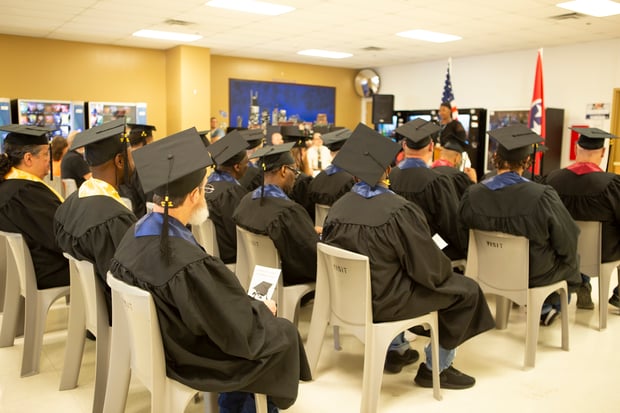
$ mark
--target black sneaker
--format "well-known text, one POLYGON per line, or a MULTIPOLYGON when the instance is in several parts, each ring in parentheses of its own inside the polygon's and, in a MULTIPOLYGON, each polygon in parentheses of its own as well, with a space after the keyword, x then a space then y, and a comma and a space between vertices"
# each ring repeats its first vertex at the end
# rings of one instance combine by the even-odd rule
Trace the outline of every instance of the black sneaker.
POLYGON ((422 325, 419 325, 409 328, 409 331, 412 333, 417 335, 418 336, 430 337, 430 328, 429 330, 425 329, 422 325))
POLYGON ((555 309, 552 308, 549 312, 545 314, 541 314, 541 318, 540 323, 541 326, 547 326, 551 325, 560 314, 560 312, 555 309))
POLYGON ((576 306, 580 309, 587 309, 589 310, 594 309, 594 304, 591 298, 591 293, 592 289, 591 285, 588 281, 587 283, 582 283, 577 291, 577 302, 576 306))
MULTIPOLYGON (((444 389, 465 389, 473 387, 475 384, 475 378, 467 375, 459 371, 451 365, 448 368, 441 372, 439 376, 440 380, 440 387, 444 389)), ((433 388, 432 371, 426 367, 425 363, 421 363, 414 381, 418 386, 426 388, 433 388)))
POLYGON ((613 294, 609 300, 609 304, 615 307, 616 307, 620 308, 620 296, 617 294, 613 294))
POLYGON ((407 365, 415 363, 419 358, 419 354, 416 350, 412 349, 407 349, 402 355, 395 350, 388 351, 386 357, 384 366, 384 370, 389 373, 394 373, 392 374, 400 373, 403 367, 407 365))

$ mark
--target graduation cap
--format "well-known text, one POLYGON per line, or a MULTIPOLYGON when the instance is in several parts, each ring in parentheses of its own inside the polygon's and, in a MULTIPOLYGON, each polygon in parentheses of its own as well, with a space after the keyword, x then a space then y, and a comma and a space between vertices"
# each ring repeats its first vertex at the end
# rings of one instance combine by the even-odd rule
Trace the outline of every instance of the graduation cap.
POLYGON ((455 135, 450 135, 447 140, 443 147, 448 150, 451 150, 460 153, 465 152, 469 146, 469 142, 467 140, 455 135))
POLYGON ((202 141, 205 146, 206 147, 210 146, 210 141, 208 137, 206 136, 209 134, 210 130, 202 130, 204 131, 199 131, 197 132, 200 137, 202 141))
POLYGON ((251 159, 260 158, 259 163, 261 169, 266 172, 282 167, 280 166, 295 164, 295 161, 290 151, 294 146, 294 142, 291 142, 280 145, 271 145, 258 149, 255 153, 251 155, 251 159))
POLYGON ((442 129, 434 123, 426 121, 420 118, 417 118, 395 129, 396 134, 407 138, 406 143, 409 148, 414 149, 420 149, 426 146, 430 143, 432 136, 442 129))
POLYGON ((162 139, 138 149, 133 152, 134 161, 139 174, 144 192, 152 191, 163 198, 162 205, 164 209, 163 223, 160 241, 160 248, 165 259, 169 259, 168 236, 168 210, 177 206, 172 203, 171 198, 183 197, 200 185, 206 174, 206 167, 212 164, 211 156, 199 136, 195 128, 190 128, 162 139))
POLYGON ((247 149, 253 149, 261 145, 265 141, 264 135, 262 129, 245 129, 239 131, 241 135, 246 141, 248 145, 247 149))
POLYGON ((86 130, 76 135, 70 150, 74 150, 85 146, 85 159, 90 166, 98 166, 114 158, 115 154, 124 153, 124 160, 127 166, 126 144, 127 140, 124 134, 125 132, 125 118, 120 118, 86 130))
POLYGON ((130 145, 134 146, 142 144, 142 145, 146 145, 146 138, 153 136, 153 131, 156 131, 156 127, 152 125, 129 123, 126 125, 131 129, 128 136, 130 145))
POLYGON ((523 125, 517 124, 493 130, 487 132, 490 136, 498 142, 497 154, 507 161, 519 161, 525 158, 532 153, 532 145, 540 143, 544 140, 529 128, 523 125))
POLYGON ((605 139, 616 139, 620 137, 613 135, 598 128, 584 128, 572 127, 568 128, 580 134, 577 143, 579 146, 585 149, 598 149, 603 148, 605 139))
POLYGON ((214 161, 217 166, 225 165, 230 166, 240 162, 246 155, 246 149, 248 145, 246 141, 242 136, 240 131, 235 130, 233 131, 209 146, 208 150, 214 161))
POLYGON ((377 184, 387 167, 392 163, 401 146, 387 138, 360 122, 333 160, 332 163, 352 174, 373 187, 377 184))
POLYGON ((294 147, 305 147, 306 136, 303 130, 300 130, 298 126, 282 126, 280 133, 282 134, 284 142, 290 142, 294 143, 294 147))
POLYGON ((262 296, 266 296, 269 290, 269 289, 273 284, 270 283, 265 281, 262 281, 258 283, 252 288, 256 291, 256 293, 262 296))
POLYGON ((467 133, 460 122, 449 122, 441 131, 441 140, 443 145, 446 146, 450 140, 457 140, 464 143, 468 146, 467 133))
POLYGON ((322 135, 323 144, 332 152, 339 151, 345 142, 351 135, 352 131, 346 128, 333 131, 322 135))
POLYGON ((7 124, 7 125, 0 126, 0 130, 8 133, 3 141, 9 144, 21 146, 28 145, 47 145, 49 142, 49 134, 55 130, 46 127, 42 127, 29 125, 7 124))

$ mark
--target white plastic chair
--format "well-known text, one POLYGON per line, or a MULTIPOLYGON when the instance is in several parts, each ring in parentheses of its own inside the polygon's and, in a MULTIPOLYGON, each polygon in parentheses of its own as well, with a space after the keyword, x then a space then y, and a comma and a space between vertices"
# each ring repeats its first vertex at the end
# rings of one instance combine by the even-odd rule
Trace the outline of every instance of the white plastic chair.
POLYGON ((71 302, 69 310, 69 323, 64 363, 59 390, 67 390, 77 387, 84 347, 86 330, 90 331, 96 338, 96 369, 94 397, 92 411, 96 413, 102 412, 103 408, 109 361, 110 332, 109 321, 104 289, 97 279, 92 263, 76 259, 69 254, 65 253, 70 265, 70 280, 71 302))
POLYGON ((133 211, 133 207, 131 199, 130 199, 126 197, 120 197, 123 203, 128 209, 133 211))
MULTIPOLYGON (((277 250, 272 241, 268 236, 253 233, 237 226, 237 253, 236 274, 239 279, 242 286, 247 290, 249 287, 254 269, 256 265, 274 268, 281 268, 281 261, 277 250)), ((315 290, 315 283, 306 283, 287 286, 283 287, 282 274, 278 281, 278 285, 276 289, 276 301, 278 305, 278 315, 289 320, 294 323, 296 323, 301 298, 308 293, 315 290)))
POLYGON ((43 179, 46 184, 51 187, 59 194, 64 197, 64 186, 60 177, 56 177, 52 180, 49 175, 46 175, 43 179))
MULTIPOLYGON (((205 250, 209 255, 220 258, 219 247, 217 241, 217 235, 214 223, 211 219, 206 219, 201 225, 192 225, 192 233, 198 242, 205 250)), ((225 264, 232 272, 236 272, 236 264, 225 264)))
POLYGON ((4 237, 0 236, 0 313, 2 313, 4 308, 4 301, 5 293, 7 261, 6 258, 6 247, 4 237))
POLYGON ((556 291, 560 293, 561 303, 562 349, 569 351, 568 310, 568 291, 566 281, 561 281, 545 286, 529 288, 529 240, 525 237, 497 232, 470 229, 470 237, 467 262, 466 275, 477 280, 483 292, 497 295, 496 322, 497 329, 504 329, 507 325, 510 308, 510 301, 526 306, 527 312, 524 367, 535 367, 535 361, 541 311, 544 300, 551 294, 556 291))
POLYGON ((317 204, 315 204, 315 225, 318 226, 322 227, 329 211, 330 207, 329 205, 317 204))
MULTIPOLYGON (((135 375, 151 393, 151 413, 182 413, 191 399, 197 394, 198 390, 189 387, 167 376, 163 344, 156 309, 150 293, 119 280, 108 273, 107 281, 112 290, 113 322, 109 372, 105 400, 104 413, 119 413, 124 412, 131 374, 135 375)), ((256 394, 257 413, 267 413, 267 404, 266 395, 256 394)))
MULTIPOLYGON (((313 377, 316 377, 316 370, 327 325, 343 327, 350 331, 360 340, 365 343, 361 411, 363 413, 373 413, 377 411, 383 374, 385 359, 391 341, 400 333, 413 326, 423 324, 431 331, 432 365, 438 366, 438 322, 436 310, 422 316, 404 320, 378 323, 373 322, 372 308, 371 277, 368 257, 319 242, 317 248, 317 287, 314 306, 310 325, 306 351, 313 377)), ((433 395, 438 400, 442 400, 438 368, 433 370, 433 395)), ((339 342, 334 345, 339 349, 339 342)))
POLYGON ((581 230, 578 240, 578 253, 580 257, 580 271, 583 273, 592 277, 599 277, 599 331, 607 327, 608 298, 611 276, 620 264, 620 260, 606 263, 601 263, 602 239, 602 224, 598 221, 575 221, 581 230))
POLYGON ((77 185, 75 180, 70 178, 64 178, 66 179, 62 179, 62 181, 64 188, 63 196, 66 198, 70 195, 77 190, 77 185))
POLYGON ((6 245, 7 271, 3 320, 0 335, 0 347, 8 347, 13 345, 18 329, 18 324, 24 316, 24 344, 21 371, 21 377, 37 374, 39 370, 41 351, 47 316, 50 306, 59 298, 69 296, 69 286, 58 287, 38 290, 36 277, 29 249, 21 234, 4 232, 0 231, 0 235, 5 239, 6 245), (20 297, 24 297, 24 302, 20 297))
POLYGON ((153 202, 146 202, 146 211, 147 213, 151 213, 152 212, 155 205, 153 202))

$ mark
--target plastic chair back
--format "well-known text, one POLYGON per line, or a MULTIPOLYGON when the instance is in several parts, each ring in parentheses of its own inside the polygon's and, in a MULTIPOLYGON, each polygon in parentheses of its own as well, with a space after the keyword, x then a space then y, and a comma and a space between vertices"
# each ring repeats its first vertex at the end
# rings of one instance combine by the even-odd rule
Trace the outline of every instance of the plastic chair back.
POLYGON ((194 236, 198 242, 206 251, 210 255, 216 257, 220 256, 219 252, 219 248, 217 243, 216 232, 214 224, 211 219, 206 219, 202 224, 198 225, 192 225, 192 232, 194 236))
POLYGON ((602 245, 601 240, 602 226, 601 222, 595 221, 575 221, 580 229, 580 234, 578 238, 578 245, 577 250, 580 260, 580 271, 587 275, 595 277, 599 275, 600 270, 602 245))
MULTIPOLYGON (((238 226, 236 227, 237 237, 237 255, 236 274, 240 281, 243 287, 247 290, 249 286, 255 266, 259 265, 274 268, 281 268, 280 258, 277 250, 271 239, 267 235, 256 234, 238 226)), ((282 277, 279 278, 281 283, 282 277)))
POLYGON ((317 204, 315 204, 315 225, 318 226, 322 227, 327 216, 329 211, 330 207, 329 205, 317 204))
POLYGON ((66 178, 67 179, 62 179, 62 181, 64 188, 64 195, 65 199, 67 197, 77 190, 77 185, 75 180, 74 179, 66 178))

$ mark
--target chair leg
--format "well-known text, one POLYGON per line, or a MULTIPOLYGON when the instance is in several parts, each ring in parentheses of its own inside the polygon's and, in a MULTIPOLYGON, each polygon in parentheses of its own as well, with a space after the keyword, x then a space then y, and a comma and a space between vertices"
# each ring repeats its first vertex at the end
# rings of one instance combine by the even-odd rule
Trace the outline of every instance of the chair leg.
POLYGON ((341 351, 342 349, 341 343, 340 342, 340 332, 339 334, 340 329, 339 326, 335 325, 333 327, 333 331, 334 349, 337 351, 341 351))
POLYGON ((607 327, 608 300, 609 289, 611 278, 613 271, 609 272, 604 270, 603 269, 599 275, 599 332, 607 327))
MULTIPOLYGON (((11 280, 7 279, 4 310, 3 315, 2 327, 0 331, 0 348, 13 346, 15 337, 18 335, 18 322, 24 322, 25 302, 24 298, 20 295, 19 286, 12 285, 11 280)), ((23 332, 23 324, 19 330, 23 332)))
MULTIPOLYGON (((103 412, 109 367, 110 349, 110 330, 103 334, 102 329, 99 325, 96 346, 96 371, 94 388, 93 413, 99 413, 103 412)), ((109 329, 109 327, 105 326, 103 327, 109 329)))
MULTIPOLYGON (((45 303, 39 302, 34 303, 26 303, 26 315, 24 341, 21 372, 22 377, 30 376, 39 373, 39 368, 42 344, 45 327, 45 323, 47 312, 47 308, 45 308, 45 303)), ((34 299, 38 301, 35 295, 34 299)))
POLYGON ((256 413, 268 413, 268 411, 267 396, 264 394, 260 394, 256 393, 255 395, 256 413))
POLYGON ((562 349, 568 352, 569 348, 569 331, 568 308, 568 298, 567 285, 565 287, 559 290, 560 294, 561 306, 562 335, 562 349))
MULTIPOLYGON (((528 296, 526 323, 526 337, 525 350, 524 367, 526 368, 535 366, 535 362, 540 320, 541 310, 542 303, 534 302, 528 296)), ((530 296, 533 293, 529 292, 530 296)))
POLYGON ((317 294, 314 305, 306 345, 306 352, 311 371, 313 376, 316 374, 316 370, 328 322, 329 305, 328 301, 317 294))
MULTIPOLYGON (((385 337, 385 335, 379 333, 375 334, 373 333, 371 339, 365 343, 362 394, 361 406, 360 413, 373 413, 377 412, 382 381, 386 353, 393 337, 385 337)), ((367 326, 367 328, 373 328, 373 326, 367 326)))
POLYGON ((505 329, 507 326, 511 308, 512 304, 511 300, 505 297, 497 295, 496 298, 496 329, 501 330, 505 329))
POLYGON ((81 302, 81 295, 75 293, 69 311, 69 318, 64 361, 59 390, 66 390, 75 388, 77 385, 83 354, 85 339, 85 317, 83 305, 79 305, 77 301, 81 302))
POLYGON ((112 331, 110 350, 110 356, 108 376, 105 395, 104 408, 103 413, 119 413, 125 410, 127 395, 131 376, 130 363, 130 354, 125 337, 119 337, 120 334, 116 334, 112 331))
MULTIPOLYGON (((204 395, 205 413, 219 413, 218 398, 218 393, 214 392, 205 392, 204 395)), ((259 402, 255 394, 255 401, 258 406, 259 402)), ((258 412, 258 407, 256 411, 258 412)))
POLYGON ((439 401, 442 400, 440 385, 439 368, 439 352, 438 333, 438 329, 434 327, 438 326, 438 316, 436 312, 431 314, 431 318, 432 316, 434 321, 434 326, 429 325, 430 329, 431 339, 431 354, 432 359, 431 361, 434 368, 432 369, 433 385, 433 395, 435 399, 439 401))

